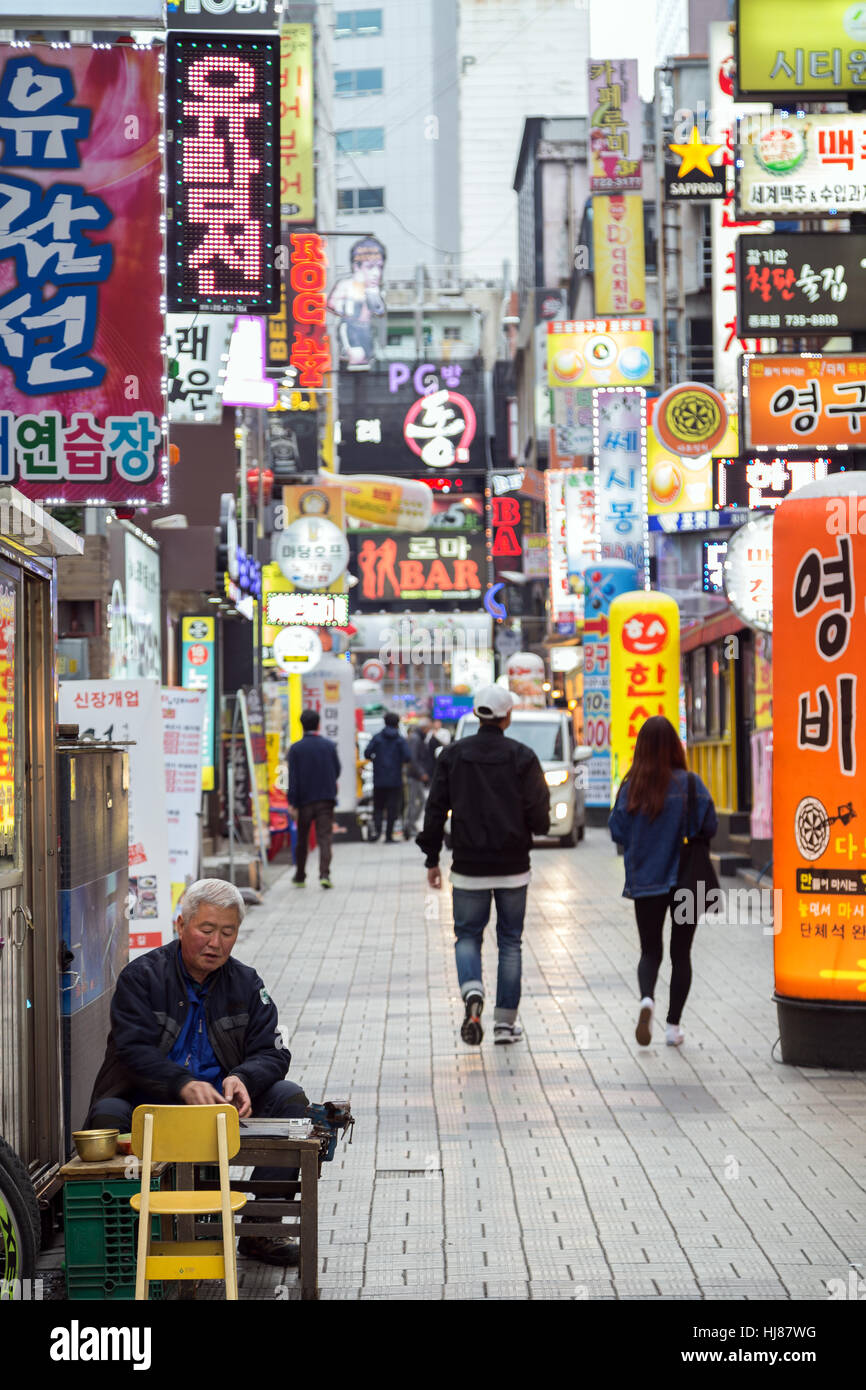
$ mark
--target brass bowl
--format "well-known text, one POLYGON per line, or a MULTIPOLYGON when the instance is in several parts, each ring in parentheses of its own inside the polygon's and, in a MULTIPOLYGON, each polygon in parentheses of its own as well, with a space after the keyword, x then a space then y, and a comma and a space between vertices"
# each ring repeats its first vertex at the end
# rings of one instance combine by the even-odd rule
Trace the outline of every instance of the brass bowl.
POLYGON ((95 1129, 76 1132, 72 1136, 79 1156, 83 1162, 104 1162, 114 1157, 116 1152, 119 1133, 118 1129, 95 1129))

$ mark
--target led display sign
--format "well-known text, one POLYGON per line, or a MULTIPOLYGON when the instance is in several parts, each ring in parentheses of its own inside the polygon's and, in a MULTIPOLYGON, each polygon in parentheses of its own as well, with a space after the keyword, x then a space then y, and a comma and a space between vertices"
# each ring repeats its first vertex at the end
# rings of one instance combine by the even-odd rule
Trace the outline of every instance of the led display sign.
POLYGON ((750 510, 775 508, 792 492, 812 481, 839 470, 840 465, 826 457, 796 459, 768 455, 725 459, 719 458, 713 459, 713 505, 716 510, 739 508, 750 510))
POLYGON ((169 253, 168 260, 168 309, 267 314, 279 309, 278 268, 273 248, 279 244, 278 96, 279 39, 207 35, 171 34, 168 40, 167 119, 170 135, 168 146, 169 253))
POLYGON ((286 592, 273 591, 266 594, 265 619, 267 624, 276 627, 307 626, 321 627, 331 626, 344 627, 349 621, 348 594, 324 593, 286 592))

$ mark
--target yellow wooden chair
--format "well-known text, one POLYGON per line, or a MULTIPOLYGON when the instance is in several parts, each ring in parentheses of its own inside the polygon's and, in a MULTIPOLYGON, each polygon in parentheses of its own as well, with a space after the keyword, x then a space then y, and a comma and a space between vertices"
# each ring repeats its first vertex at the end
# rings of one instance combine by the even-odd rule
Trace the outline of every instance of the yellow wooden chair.
POLYGON ((141 1105, 132 1113, 131 1152, 142 1160, 141 1191, 129 1199, 139 1218, 135 1300, 146 1301, 150 1279, 222 1279, 225 1283, 227 1300, 238 1300, 236 1256, 234 1234, 234 1213, 245 1205, 247 1196, 229 1189, 229 1159, 237 1153, 240 1146, 238 1111, 233 1105, 141 1105), (219 1189, 211 1191, 151 1191, 151 1167, 154 1162, 201 1164, 219 1164, 219 1189), (168 1241, 151 1242, 152 1216, 200 1215, 221 1213, 223 1238, 216 1240, 168 1241))

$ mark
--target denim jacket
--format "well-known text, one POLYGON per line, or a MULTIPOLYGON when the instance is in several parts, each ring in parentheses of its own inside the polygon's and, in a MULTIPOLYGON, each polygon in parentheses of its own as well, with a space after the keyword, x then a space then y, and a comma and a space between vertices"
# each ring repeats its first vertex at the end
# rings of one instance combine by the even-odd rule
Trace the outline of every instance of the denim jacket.
POLYGON ((628 789, 627 780, 621 787, 608 823, 613 840, 624 847, 625 881, 623 896, 635 898, 666 894, 676 885, 683 837, 687 834, 712 838, 719 825, 712 798, 701 780, 695 774, 695 823, 686 827, 687 789, 687 772, 677 769, 671 775, 664 804, 659 815, 652 822, 641 812, 628 812, 626 808, 628 789))

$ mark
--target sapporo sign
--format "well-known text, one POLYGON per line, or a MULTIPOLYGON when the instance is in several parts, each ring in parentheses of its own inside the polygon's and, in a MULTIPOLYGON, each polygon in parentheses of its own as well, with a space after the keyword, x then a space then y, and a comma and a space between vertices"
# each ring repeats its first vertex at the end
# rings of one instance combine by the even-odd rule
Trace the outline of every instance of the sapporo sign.
POLYGON ((757 235, 740 234, 737 250, 738 318, 750 338, 772 330, 811 332, 832 329, 835 333, 861 330, 866 312, 866 235, 828 233, 757 235))

